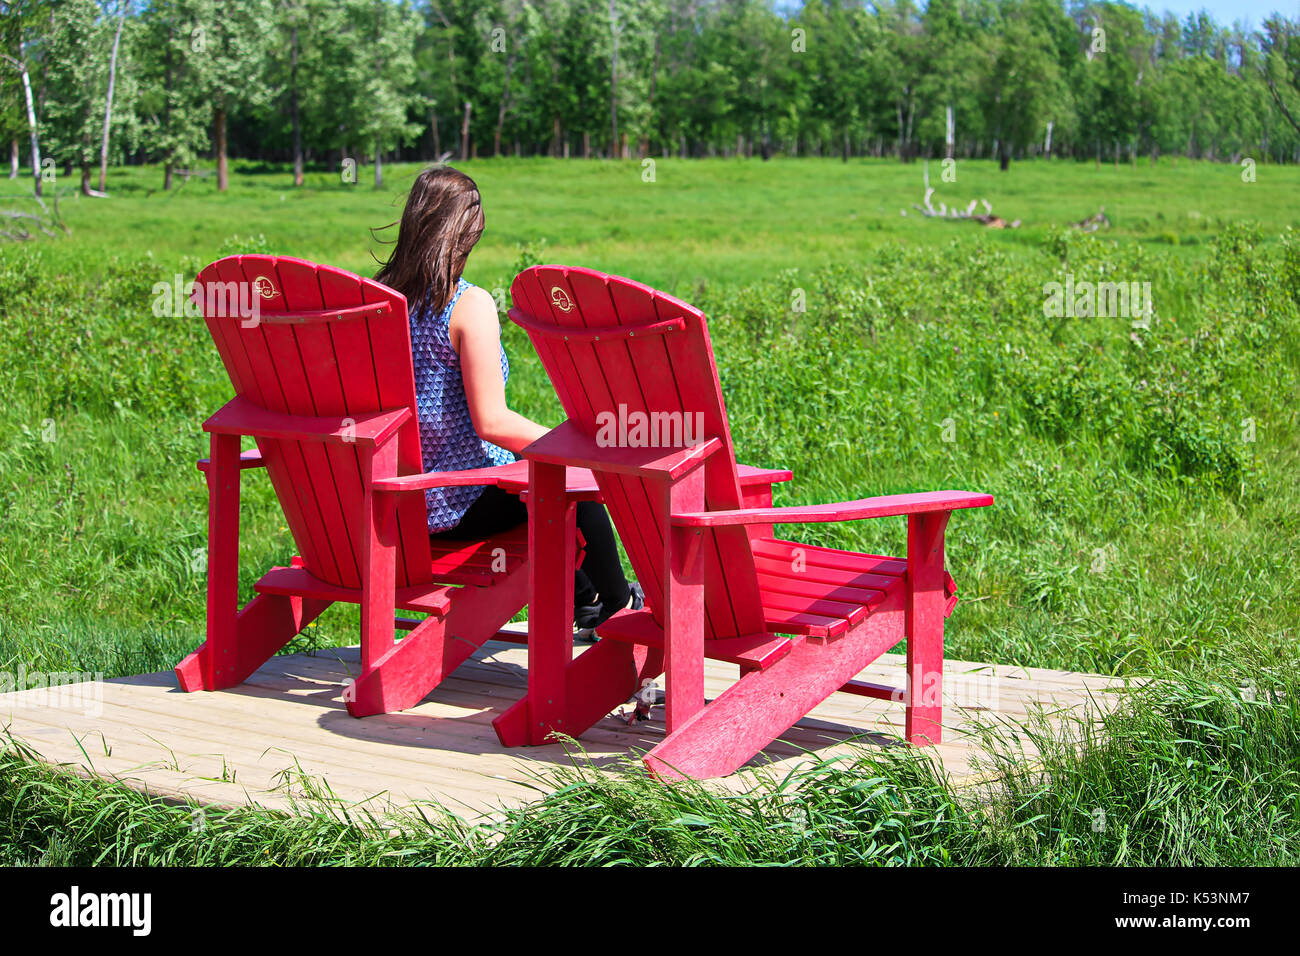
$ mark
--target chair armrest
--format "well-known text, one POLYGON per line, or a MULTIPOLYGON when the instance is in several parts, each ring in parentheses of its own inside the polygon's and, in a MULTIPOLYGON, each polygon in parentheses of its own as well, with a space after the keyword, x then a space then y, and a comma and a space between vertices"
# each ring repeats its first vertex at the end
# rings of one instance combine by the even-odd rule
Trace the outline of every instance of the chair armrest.
MULTIPOLYGON (((245 470, 258 467, 265 467, 265 462, 259 449, 255 448, 242 452, 239 461, 239 470, 245 470)), ((211 466, 209 458, 202 458, 196 464, 196 468, 205 473, 209 471, 211 466)))
POLYGON ((316 441, 340 444, 377 445, 386 441, 414 414, 410 408, 359 414, 352 416, 302 416, 270 411, 237 396, 209 418, 203 425, 203 430, 213 433, 298 441, 316 441))
POLYGON ((711 438, 699 444, 682 448, 646 447, 605 447, 585 435, 568 420, 523 449, 525 459, 549 464, 575 466, 598 472, 609 472, 648 478, 676 479, 704 461, 709 456, 724 447, 719 439, 711 438))
MULTIPOLYGON (((569 498, 577 500, 600 500, 599 488, 594 475, 589 469, 571 466, 566 468, 566 494, 569 498)), ((528 461, 522 460, 504 467, 508 469, 518 469, 518 473, 514 472, 498 480, 498 486, 503 490, 526 499, 529 485, 528 461)))
POLYGON ((793 477, 792 471, 785 469, 770 469, 753 466, 737 464, 740 488, 744 491, 748 491, 765 486, 770 488, 772 484, 791 481, 793 477))
MULTIPOLYGON (((526 497, 529 483, 528 466, 527 461, 518 461, 500 466, 444 472, 435 472, 378 479, 372 484, 375 491, 387 493, 398 493, 418 491, 439 487, 494 485, 510 493, 526 497)), ((566 495, 578 500, 599 498, 599 489, 590 470, 579 468, 567 468, 566 473, 566 495)))
POLYGON ((899 515, 907 515, 988 506, 994 502, 991 495, 959 491, 940 491, 923 493, 873 497, 850 502, 818 505, 744 509, 710 512, 679 513, 671 516, 673 526, 707 528, 751 524, 785 524, 833 522, 899 515))
POLYGON ((498 486, 503 482, 518 478, 522 466, 525 484, 526 480, 526 462, 515 462, 506 465, 464 470, 434 472, 377 479, 372 486, 376 492, 398 493, 420 491, 434 488, 468 486, 498 486))

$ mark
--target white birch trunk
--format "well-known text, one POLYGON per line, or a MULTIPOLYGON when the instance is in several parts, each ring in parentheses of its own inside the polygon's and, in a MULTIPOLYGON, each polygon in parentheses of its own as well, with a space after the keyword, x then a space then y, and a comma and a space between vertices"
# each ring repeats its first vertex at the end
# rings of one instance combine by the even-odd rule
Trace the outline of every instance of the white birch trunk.
POLYGON ((111 122, 117 60, 121 35, 125 16, 125 4, 119 9, 119 18, 111 53, 104 120, 101 145, 98 189, 101 193, 105 190, 111 122))

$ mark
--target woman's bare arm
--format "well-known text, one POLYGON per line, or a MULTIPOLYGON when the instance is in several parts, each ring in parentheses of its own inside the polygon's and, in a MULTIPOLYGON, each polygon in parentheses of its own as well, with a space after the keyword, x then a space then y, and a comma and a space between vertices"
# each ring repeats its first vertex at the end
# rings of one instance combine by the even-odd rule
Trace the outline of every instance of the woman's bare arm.
POLYGON ((449 331, 452 345, 459 355, 468 407, 476 433, 483 439, 498 445, 518 455, 524 447, 547 433, 548 429, 511 410, 506 403, 505 384, 500 365, 500 323, 492 295, 477 287, 470 287, 461 297, 450 316, 449 331))

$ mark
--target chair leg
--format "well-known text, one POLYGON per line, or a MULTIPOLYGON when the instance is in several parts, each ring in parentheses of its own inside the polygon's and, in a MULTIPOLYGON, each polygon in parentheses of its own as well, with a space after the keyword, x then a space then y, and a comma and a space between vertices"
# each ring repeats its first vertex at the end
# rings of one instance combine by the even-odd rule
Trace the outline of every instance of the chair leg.
POLYGON ((526 695, 493 721, 499 738, 505 746, 541 745, 555 732, 574 734, 568 722, 567 673, 572 660, 573 572, 577 549, 574 506, 566 496, 566 468, 529 460, 529 555, 528 680, 526 695))
POLYGON ((233 630, 235 636, 224 641, 208 639, 178 664, 174 670, 182 691, 227 689, 242 683, 305 627, 318 617, 332 602, 305 598, 276 595, 259 595, 237 614, 233 630))
MULTIPOLYGON (((663 529, 664 565, 668 572, 665 584, 663 613, 666 680, 666 723, 669 734, 696 715, 705 707, 704 688, 704 585, 700 552, 705 542, 701 529, 677 528, 666 523, 663 529)), ((676 480, 662 484, 663 515, 701 510, 704 505, 704 467, 698 467, 676 480)))
POLYGON ((753 670, 679 727, 672 728, 667 737, 646 756, 644 763, 653 774, 665 779, 720 777, 734 772, 898 641, 904 632, 904 601, 901 587, 856 627, 832 641, 812 642, 796 637, 794 648, 783 658, 764 670, 753 670))
POLYGON ((400 711, 415 706, 474 652, 495 635, 527 601, 529 569, 525 563, 491 587, 460 587, 451 594, 451 606, 444 618, 427 618, 372 664, 346 689, 344 697, 349 713, 355 717, 400 711))
POLYGON ((907 637, 907 700, 905 724, 905 740, 916 745, 934 745, 942 742, 942 693, 944 621, 946 606, 944 559, 944 535, 949 513, 938 512, 908 516, 908 531, 906 629, 907 637))
POLYGON ((373 480, 397 475, 397 444, 394 437, 380 445, 359 449, 364 492, 360 540, 362 597, 360 607, 360 639, 363 670, 368 671, 395 645, 395 619, 397 551, 396 510, 394 499, 389 495, 374 493, 373 480))
MULTIPOLYGON (((644 680, 657 678, 664 670, 664 653, 656 648, 605 639, 575 657, 565 671, 565 711, 560 715, 565 734, 578 737, 630 698, 644 680)), ((518 746, 536 743, 528 738, 528 697, 514 704, 492 722, 502 746, 518 746)))
POLYGON ((238 556, 240 488, 240 441, 239 436, 212 434, 210 444, 210 460, 207 476, 209 495, 209 533, 207 575, 206 640, 174 668, 181 689, 185 691, 225 689, 240 684, 324 610, 330 602, 261 594, 240 611, 238 607, 238 556))
MULTIPOLYGON (((214 434, 210 435, 210 456, 207 480, 209 498, 206 606, 206 638, 204 644, 177 667, 176 672, 184 689, 215 689, 218 685, 218 669, 238 651, 238 554, 240 498, 239 436, 214 434), (195 685, 186 688, 187 681, 195 685)), ((234 686, 223 681, 219 686, 234 686)))

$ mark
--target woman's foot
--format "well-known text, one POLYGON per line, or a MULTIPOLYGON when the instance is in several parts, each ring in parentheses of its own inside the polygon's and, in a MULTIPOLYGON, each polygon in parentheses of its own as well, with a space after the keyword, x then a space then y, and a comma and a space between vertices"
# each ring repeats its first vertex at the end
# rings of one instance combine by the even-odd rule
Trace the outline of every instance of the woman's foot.
POLYGON ((594 643, 599 640, 595 632, 598 627, 620 610, 641 610, 644 606, 644 593, 639 584, 634 581, 629 583, 629 599, 624 607, 608 614, 604 613, 602 604, 586 605, 575 609, 575 640, 581 643, 594 643))

